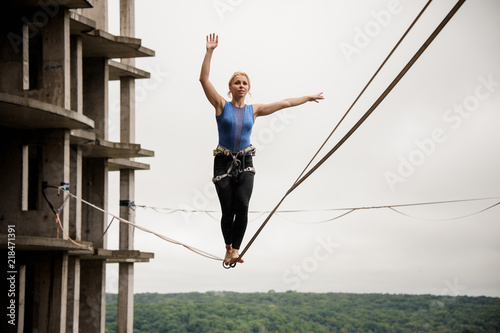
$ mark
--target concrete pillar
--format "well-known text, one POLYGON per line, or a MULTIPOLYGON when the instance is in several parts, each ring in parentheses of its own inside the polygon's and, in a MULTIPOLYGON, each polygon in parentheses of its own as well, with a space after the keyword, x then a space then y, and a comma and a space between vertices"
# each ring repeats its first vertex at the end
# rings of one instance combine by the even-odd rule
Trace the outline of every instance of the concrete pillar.
MULTIPOLYGON (((135 175, 133 170, 120 170, 120 201, 123 203, 120 207, 120 217, 125 219, 135 224, 135 211, 130 207, 124 205, 124 201, 130 200, 130 202, 134 201, 135 179, 135 175)), ((122 223, 121 222, 119 230, 119 250, 133 250, 134 246, 134 227, 128 224, 122 223)))
POLYGON ((79 332, 100 333, 105 333, 106 297, 105 285, 106 273, 106 264, 104 260, 82 260, 81 264, 80 279, 81 277, 80 296, 80 307, 79 332))
MULTIPOLYGON (((134 284, 134 263, 119 263, 119 283, 118 296, 117 333, 133 333, 134 284)), ((134 188, 135 183, 133 170, 120 170, 120 196, 121 200, 134 200, 134 188)), ((120 233, 119 246, 121 250, 131 250, 134 246, 134 228, 128 224, 120 223, 120 233)), ((120 217, 124 218, 131 222, 135 223, 135 211, 126 206, 120 206, 120 217)))
MULTIPOLYGON (((106 260, 95 260, 82 260, 80 264, 80 311, 79 328, 80 332, 104 333, 105 329, 106 288, 106 260)), ((108 85, 109 75, 108 60, 103 58, 83 58, 83 114, 94 120, 96 137, 100 139, 108 140, 108 85)), ((106 210, 108 209, 108 163, 106 158, 86 158, 86 148, 82 152, 82 198, 106 210)), ((107 224, 108 216, 101 212, 86 205, 82 205, 82 240, 92 241, 95 248, 107 248, 107 236, 102 236, 107 224)), ((95 21, 97 29, 107 30, 107 0, 93 0, 93 9, 82 9, 82 14, 95 21)))
POLYGON ((134 263, 119 263, 119 280, 117 318, 117 333, 133 333, 134 291, 134 263))
POLYGON ((25 310, 26 285, 26 265, 19 265, 19 282, 18 305, 18 314, 17 333, 21 333, 24 332, 25 310))
POLYGON ((80 257, 70 256, 68 260, 68 277, 67 300, 67 318, 66 333, 78 333, 79 331, 80 298, 80 257))
POLYGON ((70 55, 70 19, 68 10, 60 10, 50 19, 48 23, 43 29, 43 38, 42 57, 43 61, 42 70, 42 88, 29 93, 33 97, 45 102, 59 106, 67 109, 71 109, 71 74, 70 70, 71 66, 70 55))
POLYGON ((18 17, 9 17, 8 23, 0 24, 0 46, 0 55, 1 59, 0 64, 0 91, 12 94, 23 96, 23 84, 24 74, 23 58, 27 36, 26 32, 22 23, 18 17))
POLYGON ((121 77, 120 80, 120 141, 128 143, 134 143, 135 139, 135 79, 130 77, 121 77))
POLYGON ((120 0, 120 35, 128 37, 135 37, 135 0, 120 0))
MULTIPOLYGON (((70 179, 70 135, 69 130, 51 130, 46 132, 44 141, 45 145, 43 154, 42 181, 47 181, 49 185, 58 186, 62 183, 69 183, 70 179)), ((48 189, 45 193, 57 210, 63 203, 65 196, 59 195, 55 189, 48 189)), ((61 224, 67 233, 69 229, 69 220, 71 203, 68 199, 60 216, 61 224)), ((55 227, 44 224, 38 224, 39 230, 38 234, 47 237, 56 237, 59 226, 55 227)), ((54 214, 46 204, 44 208, 51 220, 55 219, 54 214)), ((60 230, 58 238, 67 239, 66 234, 60 230)))
MULTIPOLYGON (((134 285, 134 263, 119 263, 119 281, 118 304, 117 327, 118 333, 133 333, 134 285)), ((126 143, 135 143, 135 79, 130 77, 121 77, 120 82, 120 141, 126 143)), ((120 0, 120 35, 130 37, 135 37, 135 0, 120 0)), ((135 175, 134 170, 120 170, 120 202, 133 202, 135 199, 135 175)), ((122 223, 120 226, 120 233, 119 246, 121 250, 130 250, 134 248, 134 227, 122 223)), ((124 218, 135 224, 135 212, 129 207, 122 205, 120 207, 120 217, 124 218)), ((121 59, 122 63, 133 66, 135 65, 135 59, 121 59)))
POLYGON ((101 58, 85 58, 83 64, 84 71, 83 94, 84 101, 83 110, 84 115, 94 120, 95 126, 95 131, 97 138, 108 140, 108 118, 108 89, 109 69, 107 59, 101 58))
POLYGON ((96 29, 101 30, 108 31, 108 3, 107 5, 108 0, 92 0, 92 8, 86 8, 81 10, 82 15, 87 17, 91 19, 96 22, 96 29))
POLYGON ((66 333, 67 297, 68 254, 58 252, 51 252, 49 253, 38 253, 32 256, 38 259, 33 263, 34 267, 34 273, 31 277, 34 281, 33 309, 31 325, 33 332, 46 333, 66 333))
MULTIPOLYGON (((105 210, 108 210, 108 164, 107 159, 93 158, 83 159, 82 179, 82 198, 105 210)), ((107 236, 102 237, 107 224, 107 220, 108 216, 92 207, 83 204, 82 209, 82 240, 94 242, 94 248, 107 248, 107 236)))
MULTIPOLYGON (((120 126, 120 141, 126 143, 134 143, 135 139, 135 82, 134 78, 124 77, 120 79, 120 117, 121 121, 120 126)), ((131 202, 135 200, 135 175, 134 170, 125 170, 120 170, 120 198, 121 202, 131 202)), ((120 225, 120 238, 119 243, 120 249, 127 250, 133 249, 134 239, 134 228, 126 223, 120 225)), ((120 210, 120 217, 129 221, 135 223, 135 211, 129 207, 121 205, 120 210)))
POLYGON ((81 113, 83 112, 83 70, 82 47, 82 38, 79 36, 71 36, 71 91, 71 110, 81 113))
MULTIPOLYGON (((78 198, 82 198, 82 147, 79 145, 72 145, 70 153, 70 189, 71 193, 75 194, 78 198)), ((75 200, 71 199, 69 223, 70 223, 68 232, 71 238, 77 241, 81 240, 82 211, 82 202, 79 200, 75 200)))

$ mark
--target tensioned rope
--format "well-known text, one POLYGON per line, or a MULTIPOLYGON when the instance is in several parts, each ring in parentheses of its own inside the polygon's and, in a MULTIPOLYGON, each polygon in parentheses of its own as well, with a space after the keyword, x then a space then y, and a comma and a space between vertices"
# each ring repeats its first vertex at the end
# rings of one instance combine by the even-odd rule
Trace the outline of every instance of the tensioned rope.
POLYGON ((497 206, 500 205, 500 202, 498 202, 478 211, 473 213, 462 216, 452 218, 444 219, 434 219, 424 218, 413 216, 407 213, 402 212, 398 210, 393 207, 387 207, 390 209, 402 215, 409 217, 423 220, 434 221, 448 221, 460 219, 472 216, 481 213, 497 206))
MULTIPOLYGON (((48 187, 67 192, 67 194, 60 207, 57 210, 46 196, 44 190, 42 190, 43 195, 52 211, 54 212, 58 226, 70 241, 79 246, 84 247, 88 246, 79 243, 74 240, 67 234, 62 225, 60 218, 60 214, 67 203, 69 198, 73 198, 112 217, 110 222, 101 236, 95 243, 99 243, 108 231, 115 219, 123 223, 129 224, 136 228, 154 235, 161 239, 177 245, 180 245, 199 255, 215 260, 222 261, 222 259, 206 252, 167 237, 140 226, 125 219, 116 216, 99 207, 94 204, 82 199, 71 193, 63 186, 46 186, 48 187)), ((336 211, 348 211, 338 216, 324 221, 316 223, 321 223, 333 221, 341 218, 355 211, 362 210, 367 210, 387 208, 405 216, 413 218, 435 221, 441 221, 454 220, 467 217, 478 214, 500 205, 500 201, 496 203, 478 211, 464 216, 445 219, 428 219, 417 217, 398 211, 395 207, 404 207, 430 205, 444 204, 475 201, 497 199, 500 197, 491 197, 487 198, 464 199, 456 200, 438 201, 403 204, 372 206, 367 206, 343 208, 318 209, 314 210, 286 210, 276 212, 278 213, 294 213, 313 212, 336 211)), ((166 210, 186 212, 213 212, 211 211, 194 210, 180 209, 171 209, 155 207, 151 207, 144 205, 133 205, 132 209, 135 207, 166 210)), ((252 213, 257 213, 262 215, 270 211, 252 211, 252 213)))
MULTIPOLYGON (((79 246, 84 247, 88 246, 79 243, 74 240, 67 234, 62 225, 60 218, 60 214, 67 203, 69 198, 73 198, 112 217, 104 232, 96 243, 99 243, 105 235, 115 219, 123 223, 129 224, 136 228, 154 235, 165 241, 182 246, 199 255, 215 260, 222 261, 222 259, 206 252, 167 237, 147 229, 129 221, 112 214, 99 207, 94 204, 80 198, 71 193, 63 186, 47 186, 67 193, 60 207, 56 210, 45 194, 45 190, 42 191, 43 195, 51 209, 56 216, 56 222, 58 226, 70 241, 79 246)), ((330 219, 315 223, 321 223, 330 222, 341 218, 355 211, 362 210, 367 210, 387 208, 398 213, 408 217, 424 220, 437 221, 446 221, 459 219, 472 216, 483 212, 500 205, 500 201, 496 203, 478 211, 464 216, 444 219, 430 219, 413 216, 399 211, 395 208, 416 206, 446 204, 453 203, 498 199, 499 197, 489 197, 487 198, 461 199, 457 200, 437 201, 376 206, 367 206, 343 208, 318 209, 314 210, 288 210, 278 211, 275 213, 294 213, 313 212, 336 211, 348 211, 340 215, 330 219)), ((207 212, 209 211, 178 209, 171 209, 172 211, 195 212, 207 212)), ((165 208, 151 207, 144 205, 134 205, 131 209, 134 207, 169 210, 165 208)), ((252 213, 257 213, 262 215, 270 211, 252 211, 252 213)))
MULTIPOLYGON (((453 217, 451 218, 433 219, 426 218, 414 216, 400 211, 395 208, 429 205, 446 204, 450 203, 467 202, 485 200, 497 199, 500 197, 491 197, 489 198, 480 198, 472 199, 454 200, 444 201, 426 202, 418 203, 402 204, 392 205, 370 206, 364 207, 346 208, 342 208, 330 209, 330 211, 341 211, 348 210, 348 212, 330 219, 322 221, 312 223, 308 222, 307 224, 317 224, 329 222, 340 218, 354 211, 362 210, 385 209, 383 208, 389 209, 399 214, 409 217, 421 220, 434 221, 448 221, 460 219, 473 216, 481 213, 500 205, 500 201, 494 204, 469 214, 453 217)), ((282 212, 288 212, 286 211, 281 211, 282 212)), ((290 212, 295 212, 293 211, 287 211, 290 212)), ((279 213, 280 211, 276 212, 279 213)))
MULTIPOLYGON (((329 222, 339 219, 355 211, 363 210, 384 209, 389 209, 399 214, 416 219, 434 221, 447 221, 460 219, 476 215, 500 205, 500 201, 494 204, 475 212, 451 218, 435 219, 424 218, 410 215, 396 209, 396 208, 417 206, 434 205, 479 201, 499 199, 500 197, 486 197, 482 198, 464 199, 452 200, 423 202, 387 205, 352 207, 340 208, 316 209, 288 210, 277 210, 274 214, 283 218, 283 219, 295 222, 297 222, 283 216, 289 213, 308 213, 331 212, 339 212, 348 211, 332 218, 316 222, 308 222, 304 224, 317 224, 329 222)), ((150 209, 160 213, 161 210, 165 211, 165 214, 171 214, 175 212, 184 213, 205 213, 211 217, 216 221, 220 220, 210 214, 219 212, 218 211, 210 210, 180 209, 155 207, 144 205, 134 205, 137 207, 145 209, 150 209)), ((259 214, 256 219, 260 218, 263 214, 268 214, 272 211, 254 211, 248 211, 252 214, 259 214)))
POLYGON ((114 218, 123 223, 130 225, 135 228, 154 235, 168 242, 184 247, 189 250, 197 254, 213 260, 223 261, 223 259, 211 254, 207 252, 181 242, 175 240, 143 227, 129 221, 123 218, 117 216, 83 199, 76 196, 68 191, 66 191, 68 195, 77 200, 79 200, 83 203, 108 215, 114 218))
MULTIPOLYGON (((44 196, 52 211, 56 214, 56 218, 59 222, 60 228, 64 231, 61 223, 59 217, 60 212, 66 203, 69 197, 78 200, 87 205, 113 218, 98 241, 99 242, 104 236, 108 230, 112 223, 114 219, 131 226, 135 228, 154 235, 165 241, 181 246, 197 254, 207 258, 219 261, 223 261, 223 259, 211 254, 207 252, 181 242, 175 240, 131 222, 125 219, 115 215, 101 208, 96 205, 77 196, 69 192, 66 188, 62 187, 58 187, 50 186, 50 187, 59 189, 58 190, 68 194, 64 200, 63 204, 59 210, 56 210, 52 204, 44 194, 44 196)), ((66 235, 70 241, 80 246, 87 246, 78 243, 70 238, 66 233, 66 235)))
MULTIPOLYGON (((230 266, 234 268, 236 264, 241 259, 251 246, 257 237, 283 202, 287 196, 301 184, 327 160, 362 124, 371 114, 399 82, 437 36, 456 13, 466 0, 459 0, 456 4, 431 35, 424 43, 417 52, 392 82, 389 86, 363 116, 335 146, 308 172, 304 175, 302 174, 285 194, 268 216, 240 254, 236 261, 230 266)), ((409 30, 414 26, 412 24, 409 30)), ((419 15, 416 20, 421 16, 419 15)))

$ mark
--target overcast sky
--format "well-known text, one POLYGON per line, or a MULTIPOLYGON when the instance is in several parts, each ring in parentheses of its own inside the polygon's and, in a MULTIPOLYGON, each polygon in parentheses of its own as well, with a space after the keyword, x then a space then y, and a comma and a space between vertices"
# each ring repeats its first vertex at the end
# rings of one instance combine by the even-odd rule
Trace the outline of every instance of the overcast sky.
MULTIPOLYGON (((375 112, 325 164, 286 199, 281 210, 305 210, 301 213, 281 213, 273 217, 247 253, 245 263, 226 271, 219 262, 207 259, 137 229, 135 236, 136 249, 156 253, 152 262, 135 265, 135 292, 274 291, 435 294, 440 295, 484 295, 500 297, 500 205, 471 217, 442 221, 475 213, 500 201, 500 112, 500 19, 500 2, 496 0, 469 0, 375 112), (492 200, 398 208, 404 215, 388 209, 358 210, 331 222, 317 223, 348 212, 327 209, 401 204, 478 198, 498 197, 492 200)), ((156 152, 154 158, 140 160, 151 165, 151 170, 136 172, 136 204, 156 207, 217 211, 214 213, 185 213, 137 208, 136 224, 223 258, 224 244, 219 225, 219 205, 212 182, 212 151, 218 142, 214 110, 206 99, 198 79, 205 48, 205 35, 213 32, 219 34, 219 46, 213 55, 211 79, 219 93, 226 97, 228 79, 235 70, 249 73, 252 85, 247 104, 267 102, 324 91, 325 100, 318 104, 312 102, 256 121, 251 140, 257 148, 255 186, 249 209, 253 211, 269 211, 276 205, 425 4, 425 0, 400 1, 388 0, 212 0, 168 1, 136 2, 136 34, 146 47, 156 50, 155 58, 137 59, 137 67, 151 72, 151 80, 137 80, 137 143, 156 152)), ((332 148, 380 95, 455 4, 454 0, 436 0, 328 143, 322 155, 332 148)), ((110 140, 119 141, 119 113, 118 83, 110 84, 110 140)), ((118 212, 118 173, 110 174, 110 211, 118 212)), ((252 214, 243 245, 250 239, 267 215, 252 214)), ((108 265, 108 292, 117 292, 117 265, 108 265)), ((118 34, 117 1, 110 1, 110 32, 118 34)), ((109 247, 118 248, 117 225, 110 230, 109 247)))

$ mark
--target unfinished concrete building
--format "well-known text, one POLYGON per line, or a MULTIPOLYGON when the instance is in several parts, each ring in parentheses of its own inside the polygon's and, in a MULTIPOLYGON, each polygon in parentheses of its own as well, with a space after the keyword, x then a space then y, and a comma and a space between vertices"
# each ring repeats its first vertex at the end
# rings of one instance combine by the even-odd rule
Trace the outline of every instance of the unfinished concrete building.
POLYGON ((142 46, 141 40, 134 37, 135 23, 134 0, 120 0, 120 36, 108 32, 108 0, 8 0, 1 3, 0 18, 0 240, 3 268, 2 310, 1 332, 105 332, 106 265, 113 262, 119 264, 118 299, 118 332, 132 332, 134 263, 150 261, 154 254, 134 250, 133 227, 120 222, 119 249, 108 249, 106 229, 111 217, 80 200, 85 200, 106 211, 112 203, 108 203, 108 172, 120 172, 120 218, 134 223, 135 219, 131 204, 134 200, 134 171, 149 169, 149 165, 136 161, 136 157, 153 157, 153 151, 142 148, 135 140, 135 79, 148 79, 149 73, 135 67, 134 58, 154 56, 154 51, 142 46), (120 80, 120 142, 111 142, 108 137, 108 85, 111 80, 120 80))

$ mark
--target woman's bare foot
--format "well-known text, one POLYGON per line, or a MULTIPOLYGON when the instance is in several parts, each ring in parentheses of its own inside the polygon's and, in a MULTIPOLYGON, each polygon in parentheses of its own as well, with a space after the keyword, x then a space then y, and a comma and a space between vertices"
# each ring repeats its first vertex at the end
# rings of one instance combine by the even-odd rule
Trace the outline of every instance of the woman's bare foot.
POLYGON ((237 261, 237 259, 239 264, 240 263, 244 263, 244 260, 242 258, 240 259, 238 261, 239 253, 239 249, 232 249, 231 259, 231 263, 233 263, 237 261))
POLYGON ((232 259, 232 254, 233 248, 232 250, 232 245, 226 245, 226 253, 224 259, 224 264, 227 266, 231 263, 232 259))

